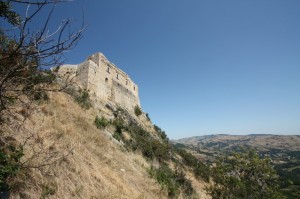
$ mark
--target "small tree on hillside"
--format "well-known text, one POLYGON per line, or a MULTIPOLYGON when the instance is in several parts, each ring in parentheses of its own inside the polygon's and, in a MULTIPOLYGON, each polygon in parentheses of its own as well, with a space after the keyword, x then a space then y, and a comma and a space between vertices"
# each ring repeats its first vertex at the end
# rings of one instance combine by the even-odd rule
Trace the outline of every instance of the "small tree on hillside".
POLYGON ((135 115, 138 116, 142 114, 142 110, 141 109, 137 104, 134 108, 135 115))
POLYGON ((278 191, 278 177, 274 169, 271 167, 269 158, 260 158, 258 154, 255 151, 251 150, 246 152, 235 152, 228 156, 221 157, 217 160, 216 165, 212 170, 212 177, 215 184, 207 188, 208 193, 212 196, 213 199, 227 199, 232 198, 255 199, 281 199, 283 198, 278 191))

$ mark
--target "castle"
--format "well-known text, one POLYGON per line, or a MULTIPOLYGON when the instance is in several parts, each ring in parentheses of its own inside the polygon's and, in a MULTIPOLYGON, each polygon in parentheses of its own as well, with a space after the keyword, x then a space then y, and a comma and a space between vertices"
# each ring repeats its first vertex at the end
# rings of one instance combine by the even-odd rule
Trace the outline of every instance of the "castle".
POLYGON ((101 53, 95 53, 89 57, 83 62, 79 64, 75 65, 62 65, 59 69, 57 74, 61 77, 65 77, 72 78, 72 81, 76 83, 81 89, 85 89, 89 91, 90 95, 95 99, 99 100, 103 102, 113 102, 122 107, 132 111, 136 105, 140 107, 140 102, 138 94, 138 87, 130 78, 127 74, 118 68, 112 63, 108 61, 106 57, 101 53))

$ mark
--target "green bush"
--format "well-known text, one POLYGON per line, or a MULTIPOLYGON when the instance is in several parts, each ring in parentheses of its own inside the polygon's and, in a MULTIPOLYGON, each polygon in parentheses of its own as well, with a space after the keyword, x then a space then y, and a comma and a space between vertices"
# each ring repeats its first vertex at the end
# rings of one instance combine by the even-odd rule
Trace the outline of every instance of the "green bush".
POLYGON ((158 169, 156 169, 153 167, 150 168, 149 173, 151 177, 156 179, 159 184, 161 184, 162 188, 166 188, 168 192, 168 196, 174 197, 178 192, 179 187, 174 178, 174 173, 166 164, 162 164, 158 169))
POLYGON ((141 108, 139 106, 135 106, 134 109, 135 115, 138 116, 142 114, 141 108))
POLYGON ((159 127, 156 125, 154 125, 154 129, 163 140, 168 141, 168 138, 165 132, 166 131, 164 131, 159 127))
POLYGON ((122 139, 122 131, 125 130, 130 134, 131 138, 130 140, 123 140, 125 144, 126 147, 134 151, 137 150, 141 151, 141 152, 145 158, 149 160, 153 160, 155 158, 159 160, 160 161, 168 160, 170 159, 170 155, 169 153, 171 149, 169 143, 163 142, 161 142, 153 137, 152 137, 150 133, 146 131, 141 127, 136 124, 132 123, 130 125, 126 125, 123 119, 119 118, 116 118, 112 123, 115 127, 116 128, 115 132, 113 136, 118 140, 122 139))
POLYGON ((78 95, 75 96, 75 100, 82 108, 89 109, 91 106, 91 102, 89 96, 89 92, 86 90, 80 90, 78 95))
POLYGON ((140 150, 145 158, 151 160, 155 158, 161 161, 169 160, 171 158, 170 157, 169 153, 171 149, 169 144, 164 142, 161 142, 153 137, 152 137, 150 133, 146 131, 142 128, 136 125, 130 125, 127 129, 131 136, 134 140, 131 146, 133 146, 140 150))
POLYGON ((188 196, 192 195, 195 192, 193 186, 192 188, 192 184, 190 180, 189 180, 185 177, 185 173, 181 170, 176 169, 174 174, 176 182, 178 183, 183 191, 184 194, 188 196))
POLYGON ((109 121, 103 117, 99 118, 100 117, 96 116, 94 123, 98 129, 102 129, 106 127, 109 123, 109 121))
POLYGON ((113 137, 114 138, 119 141, 123 140, 122 139, 122 133, 116 132, 114 132, 113 137))
POLYGON ((117 107, 117 109, 115 110, 113 110, 113 114, 116 119, 118 116, 126 114, 126 113, 125 109, 121 108, 122 107, 117 107))
POLYGON ((156 179, 158 182, 162 187, 167 189, 168 193, 168 196, 173 197, 177 195, 180 191, 181 190, 183 191, 184 195, 189 196, 193 194, 194 190, 190 181, 185 176, 184 172, 181 170, 177 169, 174 171, 168 167, 168 165, 164 163, 162 163, 158 169, 153 168, 152 166, 148 172, 151 177, 156 179))
POLYGON ((151 167, 149 171, 150 176, 156 179, 161 185, 161 186, 167 190, 169 196, 172 197, 176 196, 180 191, 185 195, 190 196, 195 192, 190 181, 186 179, 185 175, 183 171, 177 169, 174 171, 168 167, 168 166, 165 162, 171 159, 172 153, 172 149, 165 133, 157 126, 154 127, 158 134, 162 139, 158 139, 145 130, 140 126, 134 123, 126 124, 119 116, 120 111, 114 113, 116 118, 112 123, 117 129, 113 135, 113 137, 118 140, 123 140, 127 149, 134 151, 140 151, 145 158, 150 161, 155 159, 158 160, 161 166, 157 169, 151 167), (124 140, 122 136, 122 131, 125 130, 132 137, 128 140, 124 140))
POLYGON ((196 177, 196 178, 200 178, 204 180, 205 182, 209 182, 210 178, 210 168, 206 165, 201 162, 198 162, 196 166, 193 167, 193 172, 196 177))
POLYGON ((209 182, 210 174, 210 170, 208 166, 201 162, 194 156, 186 151, 187 150, 181 149, 176 149, 177 153, 182 157, 183 161, 184 164, 192 168, 193 168, 193 172, 195 176, 195 177, 199 178, 199 177, 203 179, 204 181, 209 182))
POLYGON ((270 159, 267 158, 261 159, 255 151, 251 150, 249 151, 235 152, 227 156, 221 157, 216 161, 216 165, 213 169, 212 175, 215 185, 207 188, 208 193, 212 196, 213 199, 226 198, 245 198, 276 199, 280 199, 284 198, 278 191, 278 177, 275 171, 270 164, 270 159))
POLYGON ((115 126, 116 130, 116 131, 120 132, 123 130, 121 129, 126 129, 126 127, 123 119, 119 118, 118 118, 114 120, 113 120, 112 124, 115 126))
POLYGON ((115 126, 115 131, 113 135, 113 137, 119 141, 123 140, 122 132, 124 128, 125 130, 126 128, 124 122, 124 120, 120 118, 116 118, 118 119, 113 120, 112 124, 115 126))
POLYGON ((0 192, 6 192, 14 185, 10 183, 12 183, 14 178, 19 174, 20 174, 22 170, 22 166, 20 160, 23 156, 23 147, 21 146, 7 145, 9 146, 1 146, 0 151, 0 192))
POLYGON ((48 94, 44 91, 36 91, 33 95, 33 100, 41 102, 46 101, 50 100, 49 99, 49 98, 48 94))
POLYGON ((146 118, 147 116, 148 121, 151 121, 150 117, 148 113, 146 113, 146 118))

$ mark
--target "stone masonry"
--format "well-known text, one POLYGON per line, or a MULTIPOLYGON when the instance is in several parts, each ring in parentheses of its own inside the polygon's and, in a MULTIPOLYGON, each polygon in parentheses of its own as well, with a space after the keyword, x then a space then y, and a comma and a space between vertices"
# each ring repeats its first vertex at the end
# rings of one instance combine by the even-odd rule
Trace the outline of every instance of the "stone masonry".
POLYGON ((140 106, 140 102, 138 94, 138 87, 130 78, 127 74, 118 68, 112 63, 108 61, 106 57, 101 53, 95 53, 89 57, 83 62, 77 65, 63 65, 59 68, 58 73, 59 77, 65 77, 72 78, 72 81, 76 83, 80 87, 89 91, 90 95, 95 97, 98 100, 105 102, 113 102, 122 107, 132 111, 135 106, 140 106))

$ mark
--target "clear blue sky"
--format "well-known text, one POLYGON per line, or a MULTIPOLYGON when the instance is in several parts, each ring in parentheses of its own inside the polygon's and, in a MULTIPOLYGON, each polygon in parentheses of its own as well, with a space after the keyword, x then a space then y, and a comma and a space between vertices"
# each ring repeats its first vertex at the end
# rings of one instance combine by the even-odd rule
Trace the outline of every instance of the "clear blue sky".
POLYGON ((140 96, 143 110, 149 114, 153 122, 165 130, 171 139, 198 135, 224 133, 233 134, 267 133, 284 134, 300 134, 300 0, 216 0, 212 1, 204 0, 143 0, 76 0, 72 3, 67 3, 56 8, 56 17, 67 17, 74 18, 80 23, 83 11, 88 26, 80 43, 74 50, 66 54, 68 63, 79 63, 94 52, 101 51, 107 56, 109 60, 128 73, 139 86, 140 96))

